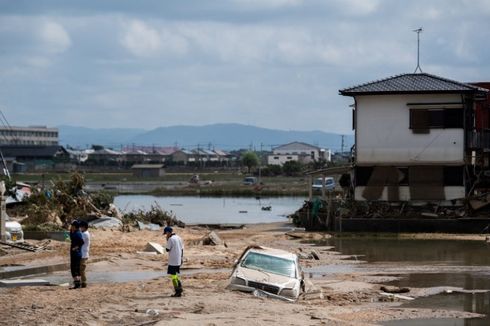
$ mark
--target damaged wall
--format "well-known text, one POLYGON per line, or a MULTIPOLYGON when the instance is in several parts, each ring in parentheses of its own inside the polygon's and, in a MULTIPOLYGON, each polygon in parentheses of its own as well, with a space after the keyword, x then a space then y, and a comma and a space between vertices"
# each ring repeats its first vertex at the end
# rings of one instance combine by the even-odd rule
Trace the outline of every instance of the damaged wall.
POLYGON ((364 200, 377 201, 408 201, 412 200, 425 201, 438 201, 460 199, 465 197, 464 176, 464 166, 416 166, 404 167, 382 166, 375 166, 373 167, 355 167, 355 200, 366 201, 364 200))

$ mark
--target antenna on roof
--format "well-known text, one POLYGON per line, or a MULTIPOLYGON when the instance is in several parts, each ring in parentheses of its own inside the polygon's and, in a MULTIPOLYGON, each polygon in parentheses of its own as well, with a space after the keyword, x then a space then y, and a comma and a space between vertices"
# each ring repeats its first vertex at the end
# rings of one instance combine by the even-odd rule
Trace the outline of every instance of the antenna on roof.
POLYGON ((421 71, 419 72, 422 73, 422 71, 420 67, 420 59, 419 61, 420 55, 420 34, 423 30, 423 28, 421 27, 412 31, 417 33, 417 66, 414 72, 415 73, 417 73, 417 71, 421 71))

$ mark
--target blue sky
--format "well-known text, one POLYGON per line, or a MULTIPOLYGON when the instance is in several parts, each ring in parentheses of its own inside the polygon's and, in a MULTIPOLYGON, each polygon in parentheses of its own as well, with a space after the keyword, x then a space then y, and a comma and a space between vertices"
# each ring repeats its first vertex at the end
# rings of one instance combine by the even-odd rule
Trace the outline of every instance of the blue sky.
POLYGON ((423 71, 464 82, 490 80, 490 0, 430 0, 420 1, 368 0, 186 0, 178 1, 89 0, 79 1, 50 0, 0 0, 0 108, 12 125, 69 125, 102 128, 127 127, 150 129, 161 126, 198 125, 233 122, 286 130, 317 130, 351 134, 350 99, 338 95, 338 89, 389 76, 414 71, 416 64, 416 35, 412 30, 422 26, 425 30, 421 35, 421 66, 423 71))

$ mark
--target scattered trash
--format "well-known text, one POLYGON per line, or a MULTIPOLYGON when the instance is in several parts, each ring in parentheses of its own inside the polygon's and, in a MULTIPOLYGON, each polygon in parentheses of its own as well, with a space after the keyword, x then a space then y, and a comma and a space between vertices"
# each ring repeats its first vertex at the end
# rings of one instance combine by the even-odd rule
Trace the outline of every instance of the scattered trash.
POLYGON ((269 206, 265 206, 261 207, 261 210, 266 211, 271 211, 271 208, 273 207, 269 206))
POLYGON ((153 309, 147 309, 146 312, 147 315, 152 316, 158 316, 159 314, 159 310, 153 309))
POLYGON ((240 210, 239 213, 248 213, 248 211, 244 210, 240 210))
POLYGON ((410 292, 410 289, 406 287, 402 287, 402 288, 394 286, 381 286, 381 291, 388 293, 405 293, 410 292))
POLYGON ((35 245, 27 242, 19 243, 14 243, 10 242, 0 241, 0 244, 5 245, 16 248, 34 252, 45 250, 48 245, 50 242, 50 240, 47 240, 38 245, 35 245))
POLYGON ((380 292, 380 295, 390 298, 393 302, 394 300, 394 299, 411 300, 415 300, 415 298, 407 296, 405 296, 397 294, 382 292, 380 292))
POLYGON ((161 226, 157 224, 151 223, 146 224, 139 221, 137 221, 137 225, 140 230, 146 230, 155 231, 159 231, 161 227, 161 226))
POLYGON ((311 256, 316 260, 320 260, 318 253, 314 250, 311 251, 311 256))
POLYGON ((11 279, 7 280, 0 280, 0 287, 11 287, 30 286, 39 286, 50 285, 49 281, 48 281, 41 279, 11 279))
POLYGON ((99 218, 95 220, 93 220, 89 222, 89 226, 90 226, 97 229, 103 228, 108 229, 112 229, 121 228, 123 224, 122 221, 114 217, 104 216, 106 217, 99 218))

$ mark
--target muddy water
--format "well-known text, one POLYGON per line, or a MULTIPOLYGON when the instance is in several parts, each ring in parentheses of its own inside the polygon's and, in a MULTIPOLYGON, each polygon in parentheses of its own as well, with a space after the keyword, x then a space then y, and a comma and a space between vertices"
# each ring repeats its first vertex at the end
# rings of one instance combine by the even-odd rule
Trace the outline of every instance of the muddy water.
POLYGON ((221 223, 232 224, 246 224, 261 223, 284 222, 287 215, 294 213, 303 203, 306 198, 297 197, 260 198, 262 199, 249 198, 223 197, 219 198, 211 197, 191 197, 187 196, 171 197, 161 197, 145 195, 123 195, 121 196, 116 196, 114 202, 117 207, 126 212, 137 210, 148 210, 156 203, 162 208, 167 211, 171 211, 180 219, 189 224, 217 224, 221 223), (270 207, 270 210, 263 210, 262 207, 266 208, 270 207))
MULTIPOLYGON (((353 255, 368 263, 357 265, 353 268, 374 272, 382 270, 387 274, 397 276, 401 279, 388 284, 406 287, 428 288, 447 287, 455 287, 467 290, 490 290, 490 245, 481 241, 418 240, 406 240, 371 238, 351 238, 345 239, 333 238, 321 244, 335 246, 335 250, 347 255, 353 255)), ((402 307, 410 307, 451 310, 473 312, 487 315, 482 319, 421 319, 394 321, 383 323, 383 325, 398 326, 426 325, 430 326, 449 325, 464 325, 477 326, 490 325, 490 292, 476 293, 462 293, 455 291, 451 293, 438 294, 420 298, 402 305, 402 307)))

